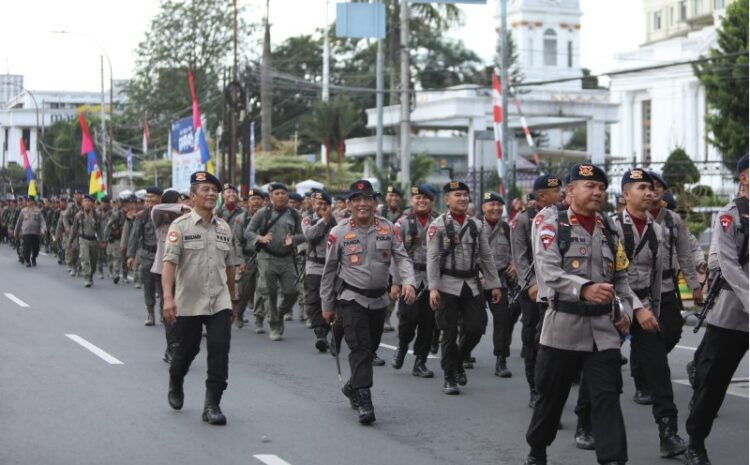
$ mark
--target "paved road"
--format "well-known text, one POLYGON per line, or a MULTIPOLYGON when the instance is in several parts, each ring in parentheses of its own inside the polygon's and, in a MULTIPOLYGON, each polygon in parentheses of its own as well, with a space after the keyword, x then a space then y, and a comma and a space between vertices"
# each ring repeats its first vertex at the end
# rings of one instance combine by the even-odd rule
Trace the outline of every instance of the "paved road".
MULTIPOLYGON (((520 349, 519 327, 515 332, 510 367, 515 377, 503 380, 493 376, 493 359, 489 338, 485 338, 476 351, 478 362, 460 396, 451 397, 441 394, 442 377, 424 381, 410 375, 411 355, 401 371, 376 367, 374 397, 377 421, 373 427, 361 427, 338 388, 332 356, 315 351, 312 332, 299 322, 288 324, 284 341, 274 343, 248 329, 233 331, 229 386, 221 405, 229 420, 228 427, 212 427, 200 421, 205 373, 205 350, 200 353, 186 380, 186 408, 176 413, 166 403, 167 373, 161 358, 164 347, 163 327, 144 328, 143 294, 129 286, 96 280, 93 288, 84 290, 81 279, 70 278, 51 257, 42 256, 36 269, 21 268, 8 246, 1 246, 0 257, 0 464, 78 464, 266 464, 270 465, 395 464, 521 464, 527 451, 524 435, 530 417, 520 349)), ((715 464, 745 464, 748 456, 748 395, 746 382, 734 386, 723 407, 707 445, 715 464)), ((657 430, 648 408, 632 403, 633 384, 624 368, 625 387, 622 401, 628 432, 630 464, 680 463, 659 459, 657 430)), ((549 451, 552 464, 595 464, 595 454, 574 448, 572 438, 575 421, 572 405, 578 392, 574 389, 563 417, 564 428, 549 451)), ((670 356, 677 405, 681 410, 680 427, 682 434, 690 390, 684 383, 684 367, 701 337, 686 329, 679 348, 670 356)), ((735 377, 748 380, 747 359, 735 377)), ((396 345, 393 333, 384 335, 384 344, 396 345)), ((380 356, 389 360, 393 351, 381 347, 380 356)), ((438 359, 429 360, 428 366, 439 371, 438 359)))

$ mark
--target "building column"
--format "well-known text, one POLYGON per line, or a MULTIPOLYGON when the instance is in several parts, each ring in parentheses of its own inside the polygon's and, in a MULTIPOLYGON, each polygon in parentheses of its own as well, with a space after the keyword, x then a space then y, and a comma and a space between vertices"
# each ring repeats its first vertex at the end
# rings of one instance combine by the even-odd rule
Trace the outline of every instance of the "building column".
POLYGON ((603 166, 605 161, 605 125, 604 121, 591 119, 587 121, 586 127, 587 131, 587 152, 591 158, 591 162, 595 165, 603 166))
POLYGON ((484 117, 480 118, 470 118, 468 125, 467 144, 468 142, 467 151, 467 165, 470 172, 475 168, 477 164, 481 164, 481 160, 477 159, 478 155, 476 152, 475 140, 476 142, 476 132, 486 130, 484 117))

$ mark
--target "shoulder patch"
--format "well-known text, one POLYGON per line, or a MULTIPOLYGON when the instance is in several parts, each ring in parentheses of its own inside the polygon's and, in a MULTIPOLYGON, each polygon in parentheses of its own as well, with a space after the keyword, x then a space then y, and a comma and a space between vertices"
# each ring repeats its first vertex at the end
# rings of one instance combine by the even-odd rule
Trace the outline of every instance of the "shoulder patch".
POLYGON ((538 227, 542 222, 544 218, 544 216, 542 213, 538 213, 540 214, 537 214, 534 221, 536 226, 538 227))
POLYGON ((179 237, 178 231, 172 230, 168 232, 168 239, 170 243, 175 243, 178 241, 179 237))
POLYGON ((549 248, 553 241, 556 235, 556 231, 553 225, 546 225, 541 228, 540 234, 540 238, 543 246, 546 251, 549 248))
POLYGON ((309 217, 306 216, 303 220, 302 223, 307 226, 308 224, 309 226, 311 222, 309 217))
POLYGON ((436 225, 432 225, 429 227, 428 234, 429 238, 432 239, 435 235, 437 232, 437 227, 436 225))
POLYGON ((723 230, 726 233, 731 225, 733 221, 733 216, 728 214, 724 214, 720 216, 719 220, 723 230))
MULTIPOLYGON (((336 236, 333 234, 329 234, 328 236, 327 245, 327 249, 330 249, 337 241, 336 236)), ((356 237, 356 232, 355 235, 356 237)))

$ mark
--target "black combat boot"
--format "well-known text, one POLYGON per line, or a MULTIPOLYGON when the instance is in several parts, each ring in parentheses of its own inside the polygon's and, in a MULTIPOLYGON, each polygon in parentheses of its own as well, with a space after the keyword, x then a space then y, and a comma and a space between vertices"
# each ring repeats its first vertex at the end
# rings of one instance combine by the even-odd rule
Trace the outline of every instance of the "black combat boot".
POLYGON ((417 357, 415 360, 414 366, 412 371, 412 375, 424 378, 432 378, 434 375, 433 371, 429 370, 426 366, 426 357, 417 357))
POLYGON ((182 409, 184 401, 183 380, 185 378, 178 378, 170 376, 169 385, 168 398, 168 402, 171 407, 176 410, 182 409))
POLYGON ((212 425, 225 425, 227 421, 219 406, 223 392, 222 390, 216 389, 207 389, 202 419, 212 425))
POLYGON ((532 456, 527 456, 526 460, 524 461, 524 465, 547 465, 547 463, 546 459, 542 459, 536 458, 532 456))
POLYGON ((523 465, 547 465, 547 458, 545 449, 540 449, 531 447, 532 448, 523 465))
POLYGON ((708 457, 705 449, 696 449, 688 447, 684 454, 683 459, 683 463, 686 465, 712 465, 708 457))
POLYGON ((660 454, 662 458, 670 458, 684 453, 687 448, 685 442, 678 434, 677 417, 662 417, 657 422, 659 431, 660 445, 660 454))
POLYGON ((373 355, 372 364, 374 366, 383 366, 385 365, 385 361, 378 356, 377 352, 376 351, 373 355))
POLYGON ((359 400, 356 391, 352 386, 350 382, 347 382, 341 389, 342 393, 349 399, 351 408, 355 410, 359 410, 359 400))
POLYGON ((368 425, 376 421, 374 411, 374 407, 372 402, 370 389, 358 389, 356 392, 359 403, 358 410, 358 419, 360 424, 368 425))
POLYGON ((444 376, 444 382, 443 393, 449 395, 458 395, 460 392, 456 382, 456 378, 454 372, 446 372, 444 376))
POLYGON ((506 358, 504 357, 498 356, 496 361, 495 376, 503 378, 508 378, 512 377, 512 373, 510 371, 507 367, 506 358))
POLYGON ((636 391, 633 397, 634 402, 640 405, 649 405, 653 404, 653 399, 651 395, 644 390, 640 389, 636 389, 636 391))
POLYGON ((406 346, 399 344, 394 354, 391 364, 393 368, 398 370, 402 368, 406 356, 408 351, 408 345, 406 346))
POLYGON ((328 351, 329 345, 326 337, 327 333, 325 327, 315 327, 314 331, 316 338, 315 346, 318 351, 322 353, 328 351))
POLYGON ((463 366, 459 365, 459 367, 456 371, 456 380, 458 384, 458 385, 462 386, 466 385, 468 381, 467 377, 466 372, 463 366))
POLYGON ((154 309, 153 307, 148 307, 147 310, 147 318, 144 323, 145 326, 154 326, 155 324, 154 309))
POLYGON ((537 391, 531 388, 530 392, 529 407, 533 409, 535 406, 537 402, 539 395, 537 391))
POLYGON ((574 437, 575 443, 577 448, 585 450, 595 450, 595 439, 590 425, 584 424, 579 417, 574 437))

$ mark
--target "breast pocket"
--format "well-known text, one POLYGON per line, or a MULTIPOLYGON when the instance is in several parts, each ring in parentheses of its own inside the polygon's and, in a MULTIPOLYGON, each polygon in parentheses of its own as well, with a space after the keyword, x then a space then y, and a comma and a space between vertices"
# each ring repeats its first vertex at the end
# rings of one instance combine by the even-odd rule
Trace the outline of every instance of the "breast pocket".
POLYGON ((588 247, 578 246, 571 246, 571 249, 565 254, 564 263, 564 268, 568 273, 587 278, 589 277, 589 252, 588 247))
POLYGON ((200 250, 205 248, 203 240, 191 240, 189 241, 184 241, 183 244, 183 248, 187 250, 200 250))

